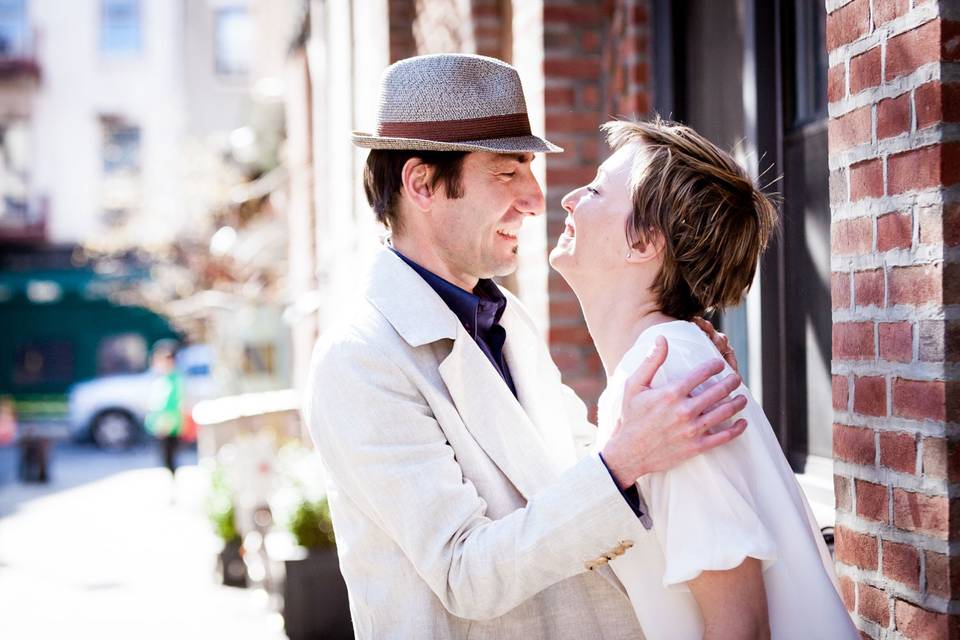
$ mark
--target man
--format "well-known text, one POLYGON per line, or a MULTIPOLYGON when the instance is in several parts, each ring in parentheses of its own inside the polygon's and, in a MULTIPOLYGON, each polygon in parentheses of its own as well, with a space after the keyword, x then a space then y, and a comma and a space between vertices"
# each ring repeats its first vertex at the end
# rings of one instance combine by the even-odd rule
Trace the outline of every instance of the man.
POLYGON ((358 638, 634 638, 643 636, 622 588, 605 563, 630 549, 652 527, 633 482, 641 475, 666 468, 740 434, 744 425, 712 435, 706 431, 742 409, 741 399, 724 399, 740 382, 734 375, 692 399, 689 392, 719 371, 722 363, 705 366, 674 386, 654 391, 646 388, 667 350, 664 342, 632 382, 618 430, 601 452, 589 453, 594 433, 583 404, 560 380, 560 374, 521 303, 489 279, 511 273, 517 266, 517 233, 526 217, 543 214, 545 198, 529 167, 535 153, 561 150, 530 133, 519 77, 511 66, 486 57, 443 54, 402 60, 384 72, 377 134, 354 133, 356 145, 371 149, 365 174, 366 193, 379 219, 390 228, 392 245, 378 254, 359 306, 348 323, 324 336, 314 352, 306 411, 311 433, 326 466, 330 502, 342 572, 349 588, 353 623, 358 638))

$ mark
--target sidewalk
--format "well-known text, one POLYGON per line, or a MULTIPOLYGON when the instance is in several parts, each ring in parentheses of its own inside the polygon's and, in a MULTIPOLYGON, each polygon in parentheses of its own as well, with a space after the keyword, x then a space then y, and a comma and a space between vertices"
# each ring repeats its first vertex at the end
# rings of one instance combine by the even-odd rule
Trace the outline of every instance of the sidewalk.
POLYGON ((69 452, 54 459, 54 483, 48 487, 0 484, 0 637, 40 639, 72 637, 123 638, 218 638, 270 640, 284 640, 281 617, 267 609, 265 593, 216 585, 213 568, 219 543, 212 533, 202 509, 206 488, 200 469, 192 465, 178 468, 175 486, 165 468, 142 468, 152 463, 155 453, 150 449, 123 455, 124 461, 116 462, 116 454, 69 452), (104 475, 104 465, 135 466, 104 475))

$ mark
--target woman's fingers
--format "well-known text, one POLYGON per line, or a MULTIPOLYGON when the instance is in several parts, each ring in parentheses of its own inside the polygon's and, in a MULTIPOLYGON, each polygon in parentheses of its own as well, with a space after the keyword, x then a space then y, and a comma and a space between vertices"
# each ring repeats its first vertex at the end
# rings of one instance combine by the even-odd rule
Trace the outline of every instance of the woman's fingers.
POLYGON ((735 352, 730 345, 728 336, 716 330, 711 322, 701 317, 696 317, 692 320, 708 337, 720 353, 729 366, 737 373, 739 373, 738 364, 735 352))

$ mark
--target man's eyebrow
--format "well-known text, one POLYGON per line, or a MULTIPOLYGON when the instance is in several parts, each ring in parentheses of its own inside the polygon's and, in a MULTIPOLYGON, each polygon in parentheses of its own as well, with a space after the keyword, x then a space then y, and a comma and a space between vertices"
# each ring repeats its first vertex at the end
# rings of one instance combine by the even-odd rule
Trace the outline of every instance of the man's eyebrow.
POLYGON ((522 164, 531 162, 534 158, 533 154, 525 154, 522 153, 518 154, 498 154, 495 162, 498 164, 503 164, 507 162, 518 162, 522 164))

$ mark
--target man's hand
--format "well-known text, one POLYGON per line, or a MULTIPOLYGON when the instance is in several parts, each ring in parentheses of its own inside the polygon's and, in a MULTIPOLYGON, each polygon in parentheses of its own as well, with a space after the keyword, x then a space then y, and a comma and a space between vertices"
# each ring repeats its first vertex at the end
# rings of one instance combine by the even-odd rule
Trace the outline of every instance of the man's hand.
POLYGON ((711 322, 701 317, 695 317, 693 321, 707 336, 718 350, 729 366, 738 374, 740 373, 735 353, 733 349, 730 345, 728 337, 724 334, 717 331, 714 327, 711 322))
POLYGON ((739 419, 729 428, 712 434, 707 432, 734 416, 746 406, 747 400, 741 395, 731 399, 728 395, 740 386, 739 374, 731 374, 694 397, 692 391, 723 370, 723 362, 716 360, 699 366, 681 380, 655 389, 650 386, 654 376, 666 359, 668 351, 667 341, 662 336, 657 338, 655 348, 626 383, 620 420, 602 452, 603 458, 621 489, 628 487, 639 477, 652 472, 664 471, 696 455, 727 442, 740 435, 746 427, 746 420, 739 419))

